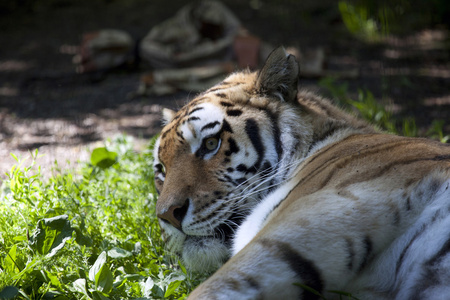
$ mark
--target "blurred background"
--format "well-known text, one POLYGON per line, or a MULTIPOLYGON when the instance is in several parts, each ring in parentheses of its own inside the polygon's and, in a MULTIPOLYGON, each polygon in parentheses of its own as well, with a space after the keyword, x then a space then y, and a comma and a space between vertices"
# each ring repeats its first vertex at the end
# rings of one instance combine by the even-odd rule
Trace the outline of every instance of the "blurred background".
MULTIPOLYGON (((94 147, 106 139, 124 133, 136 139, 138 148, 161 129, 160 112, 162 107, 179 108, 197 94, 195 90, 181 89, 166 93, 141 95, 136 93, 143 84, 142 74, 152 70, 151 66, 134 61, 115 68, 101 69, 80 73, 75 57, 80 54, 84 34, 104 29, 118 29, 128 33, 133 41, 139 41, 154 27, 175 15, 188 2, 177 0, 0 0, 0 171, 3 176, 15 162, 10 153, 26 158, 28 151, 38 148, 43 157, 37 162, 49 170, 56 159, 62 168, 67 167, 68 161, 87 160, 89 156, 86 149, 94 147)), ((301 53, 302 63, 319 61, 319 72, 303 76, 301 85, 333 99, 341 107, 351 105, 353 110, 382 127, 405 135, 430 137, 446 142, 450 133, 450 0, 392 0, 388 1, 366 0, 229 0, 221 2, 228 7, 250 34, 269 47, 283 45, 301 53)))

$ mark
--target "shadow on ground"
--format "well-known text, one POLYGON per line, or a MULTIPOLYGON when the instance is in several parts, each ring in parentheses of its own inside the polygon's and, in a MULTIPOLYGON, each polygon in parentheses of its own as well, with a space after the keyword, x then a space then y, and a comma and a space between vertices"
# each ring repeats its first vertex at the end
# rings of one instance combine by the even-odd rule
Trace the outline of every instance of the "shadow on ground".
MULTIPOLYGON (((68 1, 31 3, 25 8, 12 8, 0 18, 0 126, 0 170, 3 175, 14 162, 9 153, 25 156, 28 151, 37 148, 46 156, 38 162, 49 169, 55 159, 59 162, 87 160, 86 147, 93 147, 105 139, 123 133, 134 136, 142 144, 160 130, 159 114, 162 107, 178 108, 196 94, 182 93, 161 97, 149 97, 130 100, 127 95, 137 89, 142 68, 118 70, 107 73, 100 72, 86 75, 76 74, 72 59, 82 33, 107 28, 124 29, 135 38, 143 37, 151 27, 173 15, 186 1, 170 1, 68 1)), ((446 29, 435 24, 425 29, 412 26, 399 35, 391 36, 376 44, 366 43, 352 36, 344 26, 335 1, 233 1, 225 1, 250 31, 272 45, 294 46, 304 50, 324 47, 327 55, 327 67, 331 70, 359 69, 359 76, 347 81, 349 94, 356 98, 358 89, 368 89, 397 116, 415 118, 420 134, 426 132, 434 119, 446 120, 444 130, 450 134, 450 66, 449 35, 446 29)), ((317 84, 319 79, 304 79, 301 85, 323 93, 317 84)))

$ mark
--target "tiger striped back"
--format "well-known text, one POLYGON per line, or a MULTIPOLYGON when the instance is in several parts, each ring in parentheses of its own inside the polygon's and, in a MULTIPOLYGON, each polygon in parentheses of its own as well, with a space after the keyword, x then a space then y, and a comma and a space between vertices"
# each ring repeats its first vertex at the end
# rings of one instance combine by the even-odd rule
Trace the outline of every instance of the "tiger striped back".
POLYGON ((189 297, 195 299, 316 299, 319 292, 331 299, 335 296, 330 290, 347 291, 362 299, 411 299, 419 295, 421 299, 432 299, 449 292, 450 280, 450 146, 424 139, 407 138, 381 133, 366 123, 338 109, 328 101, 308 92, 297 92, 298 66, 293 57, 287 55, 281 47, 271 54, 261 71, 236 73, 200 95, 178 112, 165 111, 164 115, 167 122, 155 146, 154 157, 155 183, 160 194, 156 206, 163 236, 170 250, 180 255, 190 269, 205 272, 217 271, 189 297))

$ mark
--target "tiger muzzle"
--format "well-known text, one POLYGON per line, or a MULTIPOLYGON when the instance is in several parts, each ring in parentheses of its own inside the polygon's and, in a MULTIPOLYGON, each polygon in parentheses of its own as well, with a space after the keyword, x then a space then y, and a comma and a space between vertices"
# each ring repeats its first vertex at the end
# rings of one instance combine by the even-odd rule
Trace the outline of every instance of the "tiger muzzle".
POLYGON ((178 205, 176 204, 172 205, 167 209, 162 212, 157 213, 157 217, 161 219, 163 221, 169 223, 177 229, 181 231, 182 231, 182 226, 181 224, 186 214, 189 207, 189 199, 186 199, 184 204, 182 205, 178 205))

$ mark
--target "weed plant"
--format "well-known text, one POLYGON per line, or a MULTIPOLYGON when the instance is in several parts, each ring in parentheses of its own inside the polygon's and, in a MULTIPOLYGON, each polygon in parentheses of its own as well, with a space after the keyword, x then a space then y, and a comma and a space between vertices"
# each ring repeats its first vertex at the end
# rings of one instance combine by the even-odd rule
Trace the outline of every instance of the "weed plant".
MULTIPOLYGON (((346 110, 357 114, 364 119, 384 131, 405 136, 414 137, 418 137, 418 130, 414 118, 405 118, 401 120, 395 118, 390 111, 385 108, 385 106, 378 102, 370 91, 359 89, 357 100, 353 100, 348 94, 348 86, 346 82, 338 84, 334 78, 330 77, 326 77, 320 80, 319 84, 322 88, 326 89, 331 96, 337 103, 341 107, 346 110)), ((443 120, 434 120, 430 128, 426 134, 427 137, 439 140, 440 142, 445 143, 450 140, 450 135, 445 135, 443 131, 444 125, 445 125, 443 120)))
POLYGON ((198 283, 200 278, 195 278, 173 257, 164 251, 154 210, 156 195, 153 183, 151 146, 141 153, 134 152, 130 138, 121 137, 92 152, 91 163, 84 165, 80 171, 53 175, 48 181, 44 181, 40 168, 35 166, 38 152, 33 153, 32 163, 16 158, 18 164, 12 167, 2 187, 0 202, 0 299, 183 299, 198 283))

